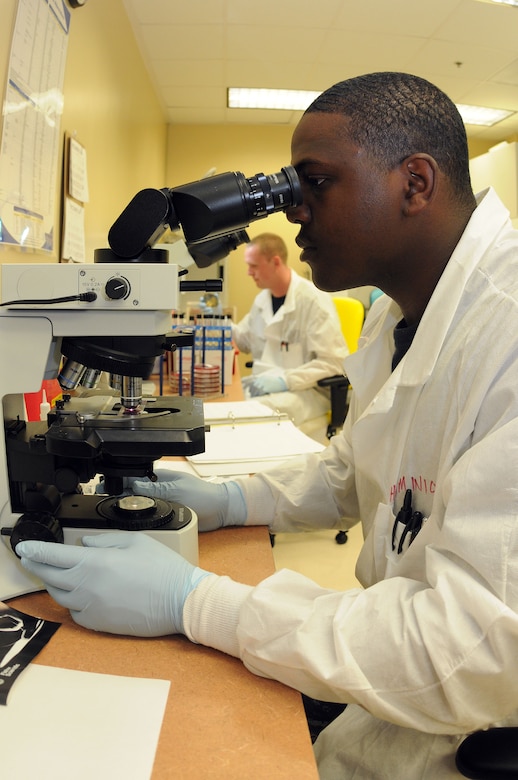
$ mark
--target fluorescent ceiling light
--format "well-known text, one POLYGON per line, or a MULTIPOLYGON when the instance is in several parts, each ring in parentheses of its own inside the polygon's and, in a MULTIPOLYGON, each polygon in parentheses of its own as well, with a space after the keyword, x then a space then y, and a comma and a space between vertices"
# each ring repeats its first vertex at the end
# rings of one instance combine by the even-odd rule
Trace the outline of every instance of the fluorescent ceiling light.
MULTIPOLYGON (((314 91, 279 89, 267 89, 235 88, 229 87, 228 92, 227 104, 229 108, 246 108, 303 111, 320 95, 321 91, 314 91)), ((457 107, 465 123, 476 125, 491 126, 509 116, 514 112, 506 110, 458 104, 457 107)))
POLYGON ((480 1, 493 4, 508 5, 514 7, 518 7, 518 0, 480 0, 480 1))
POLYGON ((321 92, 317 91, 272 89, 230 88, 228 90, 227 104, 229 108, 248 108, 293 110, 304 111, 321 92))
POLYGON ((461 104, 457 104, 457 108, 465 124, 491 126, 499 122, 513 114, 514 111, 461 104))

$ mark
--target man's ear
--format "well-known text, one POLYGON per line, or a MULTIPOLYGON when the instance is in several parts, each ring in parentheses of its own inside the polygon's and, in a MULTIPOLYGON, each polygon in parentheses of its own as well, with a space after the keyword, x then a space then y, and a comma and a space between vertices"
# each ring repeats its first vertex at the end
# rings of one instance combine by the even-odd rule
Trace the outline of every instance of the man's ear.
POLYGON ((400 169, 404 178, 405 194, 404 211, 407 216, 416 215, 426 208, 435 195, 438 175, 438 165, 432 156, 424 154, 416 154, 410 156, 403 161, 400 169))

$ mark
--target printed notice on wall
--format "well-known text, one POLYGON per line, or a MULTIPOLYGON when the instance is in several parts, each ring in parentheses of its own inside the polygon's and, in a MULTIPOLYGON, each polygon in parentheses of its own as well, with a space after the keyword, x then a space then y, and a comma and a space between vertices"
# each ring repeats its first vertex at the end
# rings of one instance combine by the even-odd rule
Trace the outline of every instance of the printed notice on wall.
POLYGON ((2 135, 0 149, 0 244, 53 251, 54 245, 55 200, 57 189, 57 172, 61 151, 60 123, 63 107, 63 86, 70 21, 70 12, 64 0, 18 0, 18 8, 13 33, 2 114, 2 135))
POLYGON ((67 196, 65 196, 64 203, 63 225, 62 236, 62 260, 79 263, 86 263, 85 247, 84 206, 67 196))
POLYGON ((70 136, 69 140, 68 177, 68 194, 74 199, 83 203, 88 202, 89 198, 87 171, 87 161, 85 148, 74 138, 70 136))

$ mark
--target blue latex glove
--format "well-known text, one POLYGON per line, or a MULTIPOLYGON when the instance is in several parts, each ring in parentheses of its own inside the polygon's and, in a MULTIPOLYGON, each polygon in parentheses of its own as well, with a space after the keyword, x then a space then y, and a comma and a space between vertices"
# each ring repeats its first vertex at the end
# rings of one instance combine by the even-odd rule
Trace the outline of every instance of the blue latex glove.
POLYGON ((188 595, 208 573, 190 563, 171 549, 142 532, 116 532, 83 537, 83 547, 38 541, 22 541, 15 548, 24 567, 42 580, 50 595, 60 604, 69 609, 75 622, 87 628, 111 633, 150 637, 183 633, 183 606, 188 595))
POLYGON ((255 397, 274 393, 287 391, 287 385, 285 381, 282 377, 265 374, 261 375, 253 376, 251 380, 247 386, 250 396, 255 397))
POLYGON ((243 494, 238 484, 234 482, 212 483, 190 474, 179 472, 174 472, 164 469, 157 469, 156 474, 158 481, 153 483, 147 478, 126 478, 124 482, 125 487, 129 488, 134 494, 148 496, 177 502, 194 510, 198 517, 198 527, 201 532, 210 531, 226 526, 237 525, 244 525, 247 515, 247 509, 243 494))

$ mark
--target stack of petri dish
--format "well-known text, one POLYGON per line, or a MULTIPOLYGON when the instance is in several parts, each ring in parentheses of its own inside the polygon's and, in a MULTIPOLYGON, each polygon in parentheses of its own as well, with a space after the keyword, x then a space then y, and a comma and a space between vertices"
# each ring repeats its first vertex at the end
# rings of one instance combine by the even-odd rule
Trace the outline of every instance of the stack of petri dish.
POLYGON ((184 372, 180 380, 180 373, 172 371, 169 378, 171 390, 173 394, 178 395, 191 395, 191 380, 190 375, 186 375, 184 372))
POLYGON ((207 364, 194 365, 194 395, 206 397, 221 394, 221 378, 220 367, 207 364))

